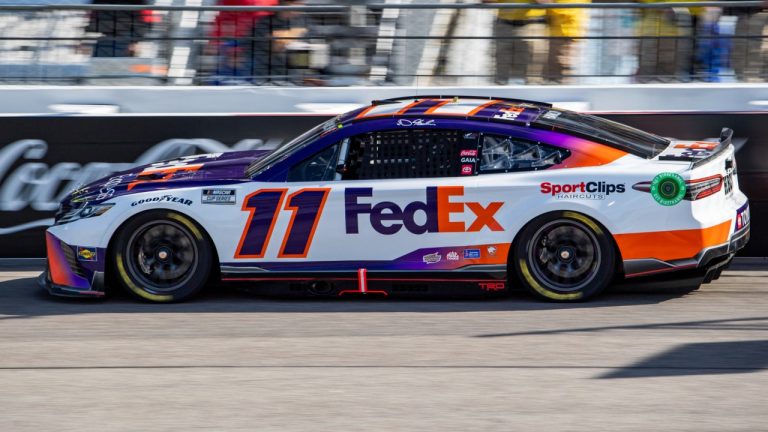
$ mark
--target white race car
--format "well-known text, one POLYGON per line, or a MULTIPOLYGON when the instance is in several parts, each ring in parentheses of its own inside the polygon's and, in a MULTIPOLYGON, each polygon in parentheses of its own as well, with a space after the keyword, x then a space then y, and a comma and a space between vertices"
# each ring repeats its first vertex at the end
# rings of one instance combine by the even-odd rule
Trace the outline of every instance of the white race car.
POLYGON ((146 300, 161 302, 185 300, 216 278, 264 292, 329 296, 350 295, 499 294, 518 284, 543 299, 578 302, 596 295, 616 279, 659 274, 699 274, 706 283, 717 276, 749 238, 748 198, 739 190, 730 129, 724 129, 719 141, 680 141, 667 139, 594 116, 554 108, 549 104, 500 98, 421 96, 383 100, 327 121, 272 152, 252 151, 190 156, 120 172, 76 190, 62 203, 54 225, 47 230, 48 267, 40 281, 55 295, 103 297, 106 286, 117 285, 146 300))

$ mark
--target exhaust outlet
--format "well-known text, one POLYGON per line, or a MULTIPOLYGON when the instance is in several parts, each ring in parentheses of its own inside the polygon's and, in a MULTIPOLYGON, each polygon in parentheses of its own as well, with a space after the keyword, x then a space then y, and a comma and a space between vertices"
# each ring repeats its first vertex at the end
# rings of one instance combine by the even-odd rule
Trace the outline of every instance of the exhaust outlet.
POLYGON ((313 281, 309 283, 308 288, 308 292, 313 295, 323 296, 324 295, 328 295, 332 293, 334 289, 334 285, 326 281, 320 280, 318 281, 313 281))

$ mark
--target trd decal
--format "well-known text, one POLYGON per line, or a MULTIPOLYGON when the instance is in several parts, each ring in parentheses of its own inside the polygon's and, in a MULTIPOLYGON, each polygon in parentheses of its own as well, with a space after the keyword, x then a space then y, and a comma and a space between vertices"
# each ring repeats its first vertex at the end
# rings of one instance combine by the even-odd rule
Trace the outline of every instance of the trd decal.
POLYGON ((477 232, 486 227, 492 231, 504 231, 503 227, 495 220, 494 216, 502 206, 504 202, 492 202, 485 205, 475 202, 463 202, 451 200, 455 197, 464 196, 464 186, 426 187, 426 201, 414 201, 402 208, 395 202, 385 201, 374 203, 361 202, 361 199, 373 197, 373 188, 346 188, 345 193, 345 208, 346 230, 348 234, 358 234, 360 215, 368 214, 371 226, 380 234, 391 235, 400 231, 403 227, 410 233, 419 235, 429 232, 477 232), (468 226, 462 221, 451 221, 451 215, 455 213, 464 213, 466 208, 475 216, 475 220, 468 226), (415 214, 418 210, 425 213, 426 219, 423 224, 417 224, 415 214))
POLYGON ((505 287, 505 283, 503 282, 479 282, 478 285, 482 290, 491 292, 492 291, 500 291, 504 289, 505 287))
POLYGON ((250 194, 245 197, 242 209, 250 214, 235 254, 235 258, 263 258, 284 200, 286 201, 284 210, 292 212, 291 217, 278 254, 278 258, 303 258, 307 256, 318 223, 330 189, 326 188, 305 188, 291 194, 285 199, 287 189, 263 189, 250 194))

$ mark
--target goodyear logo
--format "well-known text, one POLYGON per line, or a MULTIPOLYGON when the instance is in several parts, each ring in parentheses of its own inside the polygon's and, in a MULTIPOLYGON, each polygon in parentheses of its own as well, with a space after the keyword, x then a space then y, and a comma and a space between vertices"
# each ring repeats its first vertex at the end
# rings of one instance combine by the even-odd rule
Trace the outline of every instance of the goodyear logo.
POLYGON ((97 261, 97 252, 96 248, 78 247, 77 252, 77 257, 79 261, 97 261))

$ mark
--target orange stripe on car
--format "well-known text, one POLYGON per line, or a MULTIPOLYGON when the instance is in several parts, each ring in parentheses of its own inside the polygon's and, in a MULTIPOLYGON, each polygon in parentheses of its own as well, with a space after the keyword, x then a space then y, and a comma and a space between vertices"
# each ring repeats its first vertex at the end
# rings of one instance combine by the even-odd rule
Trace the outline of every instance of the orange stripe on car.
POLYGON ((399 110, 396 114, 398 115, 402 115, 407 113, 407 111, 416 106, 426 101, 431 100, 429 99, 418 99, 399 110))
POLYGON ((693 258, 702 250, 709 247, 723 244, 728 241, 732 222, 729 220, 707 228, 699 229, 678 230, 619 234, 615 234, 614 237, 624 260, 653 258, 665 261, 693 258))
POLYGON ((444 100, 431 107, 424 112, 424 114, 430 114, 432 113, 439 108, 451 102, 451 100, 444 100))
POLYGON ((368 113, 369 112, 377 107, 379 105, 372 105, 366 108, 356 116, 356 119, 360 119, 365 117, 368 113))
POLYGON ((473 116, 474 115, 483 109, 490 106, 500 102, 499 100, 492 100, 488 102, 480 105, 472 110, 467 114, 469 116, 473 116))

